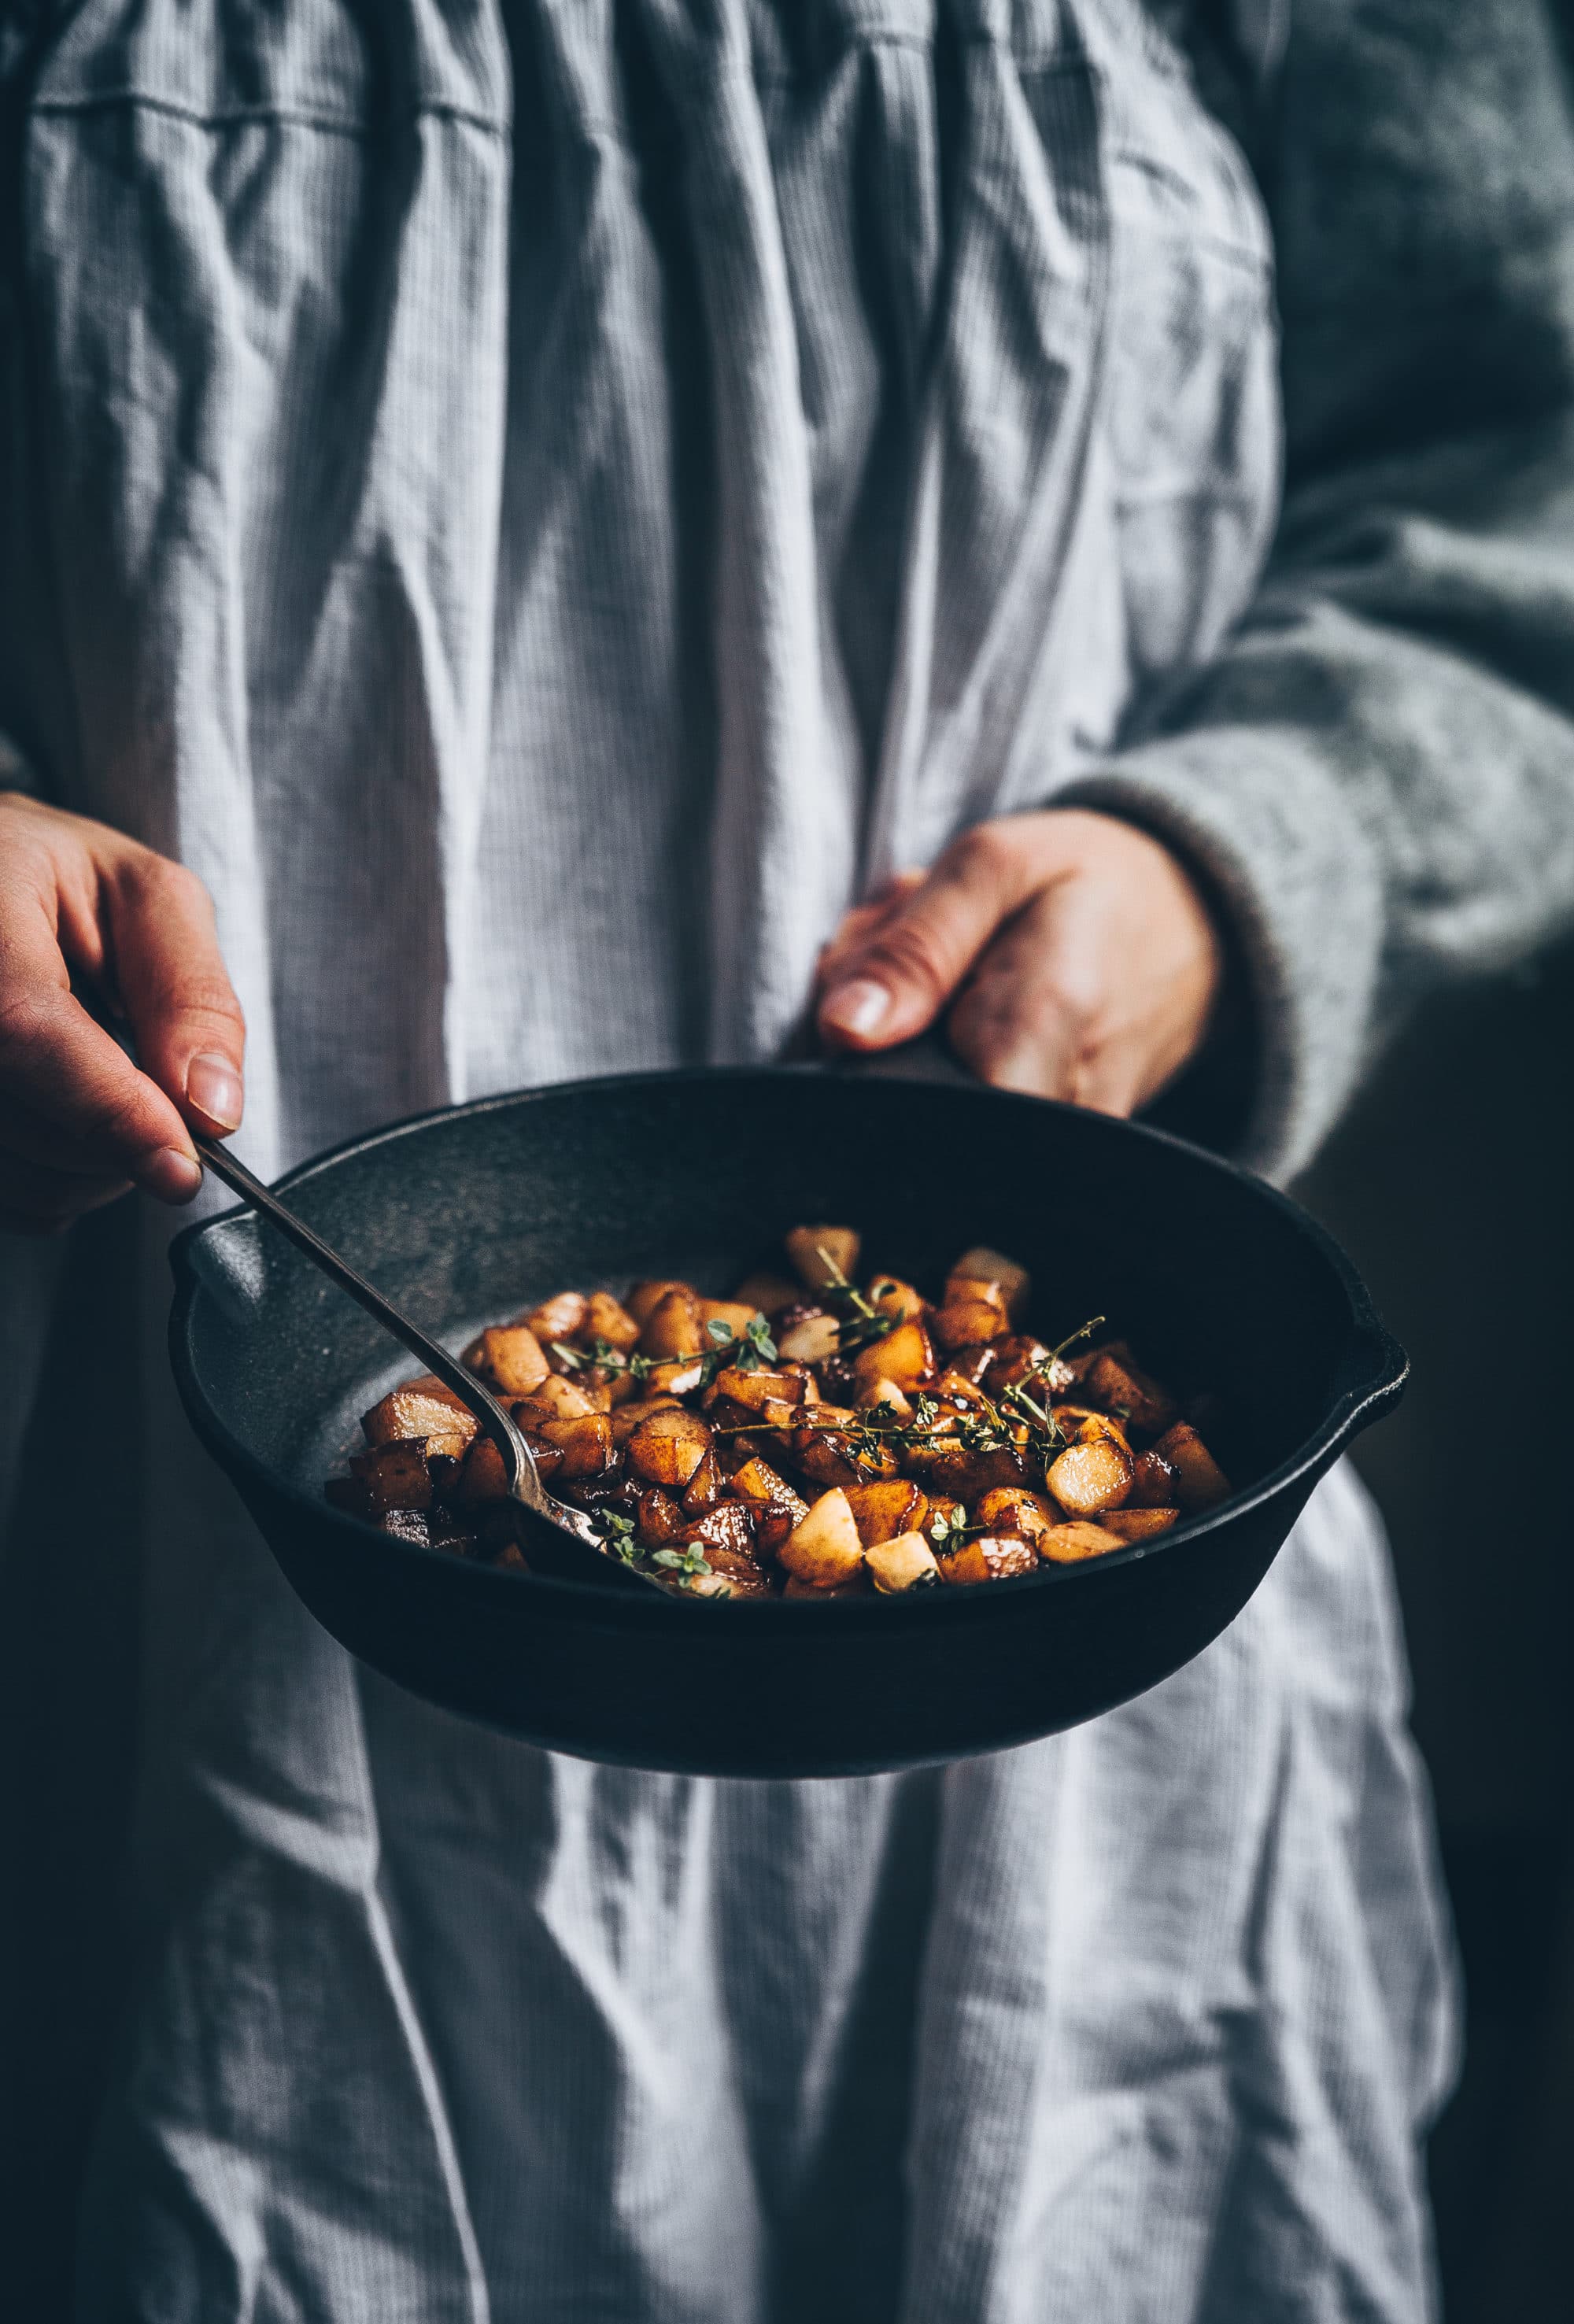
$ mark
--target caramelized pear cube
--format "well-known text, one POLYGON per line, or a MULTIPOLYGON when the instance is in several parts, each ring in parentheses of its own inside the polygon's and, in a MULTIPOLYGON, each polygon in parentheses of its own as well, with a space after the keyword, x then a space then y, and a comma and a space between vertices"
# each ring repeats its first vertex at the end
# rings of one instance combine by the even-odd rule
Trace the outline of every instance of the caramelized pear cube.
POLYGON ((686 1490, 712 1445, 712 1431, 702 1418, 679 1406, 656 1411, 642 1421, 628 1439, 625 1456, 630 1470, 639 1478, 679 1493, 686 1490))
POLYGON ((1101 1437, 1091 1442, 1080 1441, 1067 1447, 1049 1466, 1045 1480, 1054 1499, 1073 1517, 1091 1517, 1104 1510, 1118 1508, 1129 1497, 1135 1467, 1131 1455, 1111 1438, 1101 1437))
POLYGON ((851 1579, 863 1566, 864 1551, 845 1491, 833 1488, 817 1499, 781 1547, 779 1560, 792 1576, 817 1589, 831 1589, 851 1579))
POLYGON ((1171 1465, 1175 1476, 1175 1496, 1179 1506, 1187 1515, 1201 1513, 1229 1498, 1231 1485, 1194 1428, 1189 1423, 1179 1422, 1160 1437, 1154 1450, 1171 1465))
POLYGON ((1174 1526, 1179 1521, 1179 1508, 1153 1507, 1126 1508, 1105 1511, 1096 1522, 1124 1542, 1135 1542, 1155 1537, 1174 1526))
POLYGON ((549 1370, 547 1355, 534 1333, 526 1325, 487 1327, 465 1351, 463 1360, 497 1396, 527 1397, 547 1378, 549 1370))
POLYGON ((793 1229, 784 1239, 787 1254, 805 1286, 815 1291, 840 1279, 851 1283, 855 1279, 861 1240, 854 1229, 831 1225, 805 1225, 793 1229))
POLYGON ((938 1564, 932 1549, 920 1532, 911 1531, 872 1545, 865 1553, 866 1566, 876 1591, 881 1594, 897 1594, 910 1589, 934 1583, 938 1578, 938 1564))

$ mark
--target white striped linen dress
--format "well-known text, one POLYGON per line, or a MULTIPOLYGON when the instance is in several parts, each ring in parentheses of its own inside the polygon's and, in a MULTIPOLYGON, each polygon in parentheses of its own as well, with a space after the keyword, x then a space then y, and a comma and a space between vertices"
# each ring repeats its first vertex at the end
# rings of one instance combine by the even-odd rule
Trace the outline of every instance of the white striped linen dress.
MULTIPOLYGON (((267 1174, 358 1128, 446 1099, 605 1068, 774 1055, 801 1021, 816 948, 868 881, 986 815, 1081 796, 1174 833, 1235 915, 1262 1022, 1252 1156, 1277 1169, 1302 1157, 1358 1069, 1401 905, 1412 958, 1448 948, 1465 905, 1422 870, 1395 902, 1310 711, 1290 581, 1252 643, 1282 457, 1268 233, 1247 167, 1135 0, 84 0, 34 46, 20 124, 23 362, 11 369, 4 714, 14 779, 179 854, 207 879, 251 1030, 244 1157, 267 1174), (1237 795, 1212 776, 1197 686, 1283 650, 1288 723, 1237 795)), ((1348 1470, 1328 1480, 1248 1609, 1207 1655, 1137 1703, 1045 1745, 939 1772, 801 1786, 695 1781, 583 1766, 475 1732, 357 1668, 303 1613, 173 1409, 161 1357, 164 1223, 126 1210, 125 1302, 143 1317, 141 1742, 133 1835, 134 1963, 79 2218, 82 2324, 1208 2324, 1422 2319, 1432 2303, 1419 2141, 1451 2070, 1450 1969, 1381 1531, 1348 1470)), ((1471 922, 1479 956, 1551 908, 1498 886, 1471 922)), ((1529 729, 1510 764, 1531 815, 1540 768, 1529 729)), ((1321 704, 1360 659, 1323 643, 1321 704)), ((1238 763, 1247 717, 1226 706, 1217 763, 1238 763)), ((41 1262, 10 1249, 16 1314, 41 1262)))

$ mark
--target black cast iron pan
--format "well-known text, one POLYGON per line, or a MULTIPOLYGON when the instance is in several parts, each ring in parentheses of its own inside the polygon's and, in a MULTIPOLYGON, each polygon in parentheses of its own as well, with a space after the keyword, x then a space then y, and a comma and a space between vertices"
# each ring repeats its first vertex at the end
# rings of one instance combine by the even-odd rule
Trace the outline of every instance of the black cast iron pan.
POLYGON ((327 1506, 321 1486, 358 1437, 354 1417, 410 1365, 377 1326, 250 1212, 229 1213, 178 1238, 170 1349, 180 1394, 199 1437, 234 1481, 297 1593, 345 1646, 418 1694, 493 1728, 581 1757, 667 1770, 802 1777, 896 1768, 1012 1746, 1089 1719, 1164 1679, 1215 1638, 1250 1597, 1316 1483, 1348 1443, 1399 1395, 1407 1366, 1348 1262, 1310 1217, 1253 1176, 1160 1132, 991 1089, 787 1069, 718 1069, 620 1077, 485 1100, 383 1130, 303 1166, 281 1183, 301 1214, 386 1292, 456 1347, 474 1329, 566 1285, 621 1288, 638 1276, 679 1275, 723 1296, 797 1222, 835 1219, 861 1228, 868 1263, 933 1285, 962 1248, 981 1241, 1019 1256, 1035 1276, 1035 1328, 1052 1340, 1101 1312, 1169 1383, 1220 1398, 1210 1438, 1238 1488, 1231 1502, 1152 1543, 1015 1582, 888 1599, 695 1603, 657 1594, 609 1567, 604 1585, 553 1577, 554 1528, 527 1518, 528 1578, 400 1542, 327 1506))

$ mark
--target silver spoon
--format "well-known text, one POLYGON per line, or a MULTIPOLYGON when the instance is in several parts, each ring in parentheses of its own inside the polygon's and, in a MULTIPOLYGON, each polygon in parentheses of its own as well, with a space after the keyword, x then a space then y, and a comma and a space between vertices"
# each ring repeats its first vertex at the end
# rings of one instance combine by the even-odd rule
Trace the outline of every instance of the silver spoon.
MULTIPOLYGON (((510 1497, 603 1559, 611 1557, 605 1542, 587 1515, 550 1497, 541 1483, 530 1450, 514 1418, 465 1366, 361 1276, 218 1140, 193 1130, 191 1139, 205 1167, 251 1205, 320 1269, 364 1308, 463 1401, 496 1447, 502 1460, 510 1497)), ((656 1579, 629 1566, 649 1586, 669 1594, 656 1579)))

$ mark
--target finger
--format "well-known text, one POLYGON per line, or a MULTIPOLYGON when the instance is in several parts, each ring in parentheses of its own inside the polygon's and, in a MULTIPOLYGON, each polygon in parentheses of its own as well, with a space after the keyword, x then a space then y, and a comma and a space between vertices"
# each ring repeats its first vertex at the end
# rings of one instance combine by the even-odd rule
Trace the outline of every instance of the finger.
POLYGON ((1008 923, 985 952, 947 1019, 951 1044, 974 1072, 991 1084, 1124 1115, 1134 1111, 1143 1089, 1140 1039, 1103 1038, 1110 1014, 1110 995, 1122 964, 1112 957, 1112 922, 1087 884, 1069 881, 1047 890, 1008 923))
POLYGON ((134 1065, 71 995, 51 915, 38 894, 24 883, 7 883, 0 893, 0 1088, 8 1115, 19 1105, 86 1147, 91 1158, 170 1202, 189 1201, 200 1185, 201 1174, 183 1121, 165 1094, 134 1065))
POLYGON ((131 1190, 128 1180, 100 1175, 66 1175, 0 1156, 0 1223, 11 1231, 37 1234, 60 1231, 77 1218, 113 1202, 131 1190))
POLYGON ((911 870, 896 874, 870 897, 847 912, 832 938, 821 950, 817 969, 818 981, 822 987, 836 980, 840 962, 861 950, 923 882, 925 876, 922 871, 911 870))
POLYGON ((22 1162, 71 1176, 101 1177, 106 1175, 124 1176, 112 1148, 105 1139, 89 1139, 55 1125, 20 1099, 7 1098, 0 1111, 0 1160, 22 1162))
POLYGON ((928 1028, 1003 921, 1014 915, 1045 880, 1043 862, 1027 850, 1013 845, 1009 819, 977 827, 948 848, 922 884, 912 890, 866 942, 841 960, 819 1005, 818 1022, 823 1036, 837 1046, 874 1050, 914 1037, 928 1028))
POLYGON ((1082 1003, 1061 992, 1054 970, 1056 890, 1036 899, 1008 922, 984 952, 949 1013, 946 1032, 956 1054, 982 1081, 1045 1097, 1068 1097, 1083 1031, 1082 1003))
POLYGON ((225 1135, 239 1126, 244 1105, 244 1019, 219 950, 211 900, 200 881, 183 866, 144 850, 136 850, 105 881, 105 899, 118 993, 135 1038, 139 1062, 195 1127, 225 1135))

